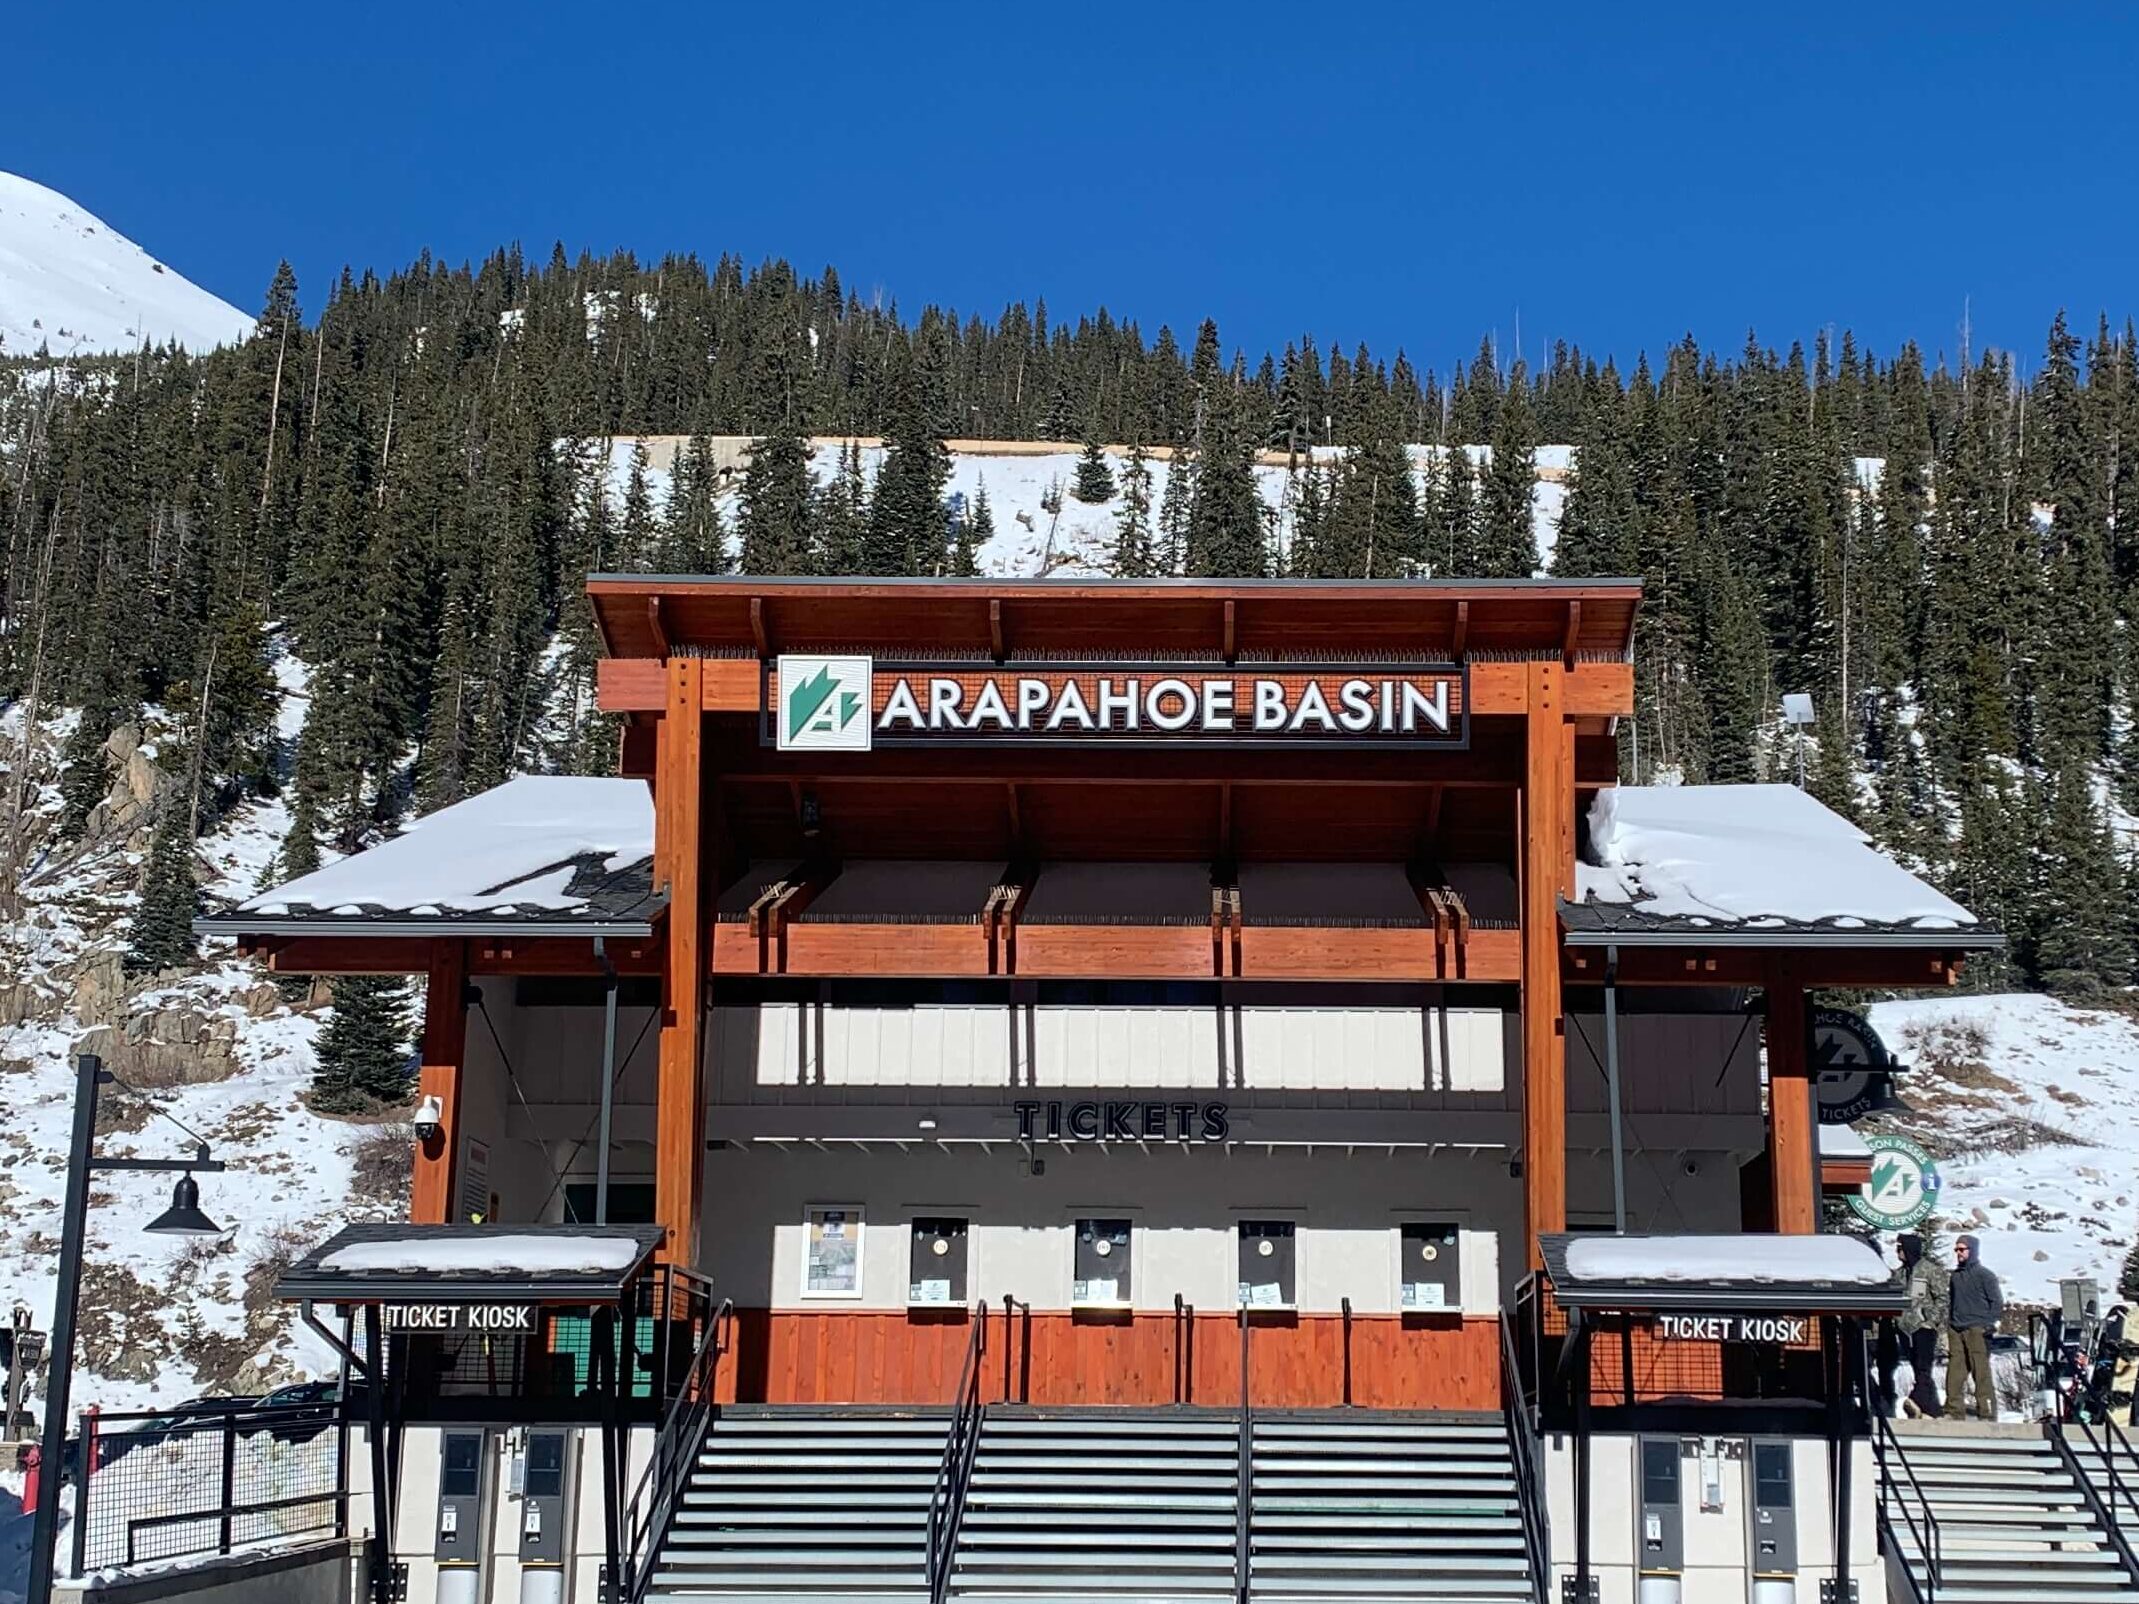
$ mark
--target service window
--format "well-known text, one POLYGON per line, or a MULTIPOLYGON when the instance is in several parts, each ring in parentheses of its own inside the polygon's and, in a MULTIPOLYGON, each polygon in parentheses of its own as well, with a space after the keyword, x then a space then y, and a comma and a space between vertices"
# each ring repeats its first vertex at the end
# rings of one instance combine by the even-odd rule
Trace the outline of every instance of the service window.
POLYGON ((1292 1309, 1296 1307, 1296 1277, 1295 1224, 1290 1221, 1243 1221, 1238 1226, 1238 1304, 1244 1308, 1292 1309))
POLYGON ((1072 1307, 1093 1308, 1129 1308, 1132 1302, 1131 1265, 1132 1222, 1124 1218, 1086 1218, 1075 1222, 1072 1307))
POLYGON ((968 1299, 969 1222, 961 1217, 917 1217, 912 1224, 908 1303, 914 1306, 963 1305, 968 1299))
POLYGON ((1454 1224, 1413 1222, 1400 1225, 1399 1307, 1404 1312, 1454 1310, 1461 1308, 1459 1232, 1454 1224))

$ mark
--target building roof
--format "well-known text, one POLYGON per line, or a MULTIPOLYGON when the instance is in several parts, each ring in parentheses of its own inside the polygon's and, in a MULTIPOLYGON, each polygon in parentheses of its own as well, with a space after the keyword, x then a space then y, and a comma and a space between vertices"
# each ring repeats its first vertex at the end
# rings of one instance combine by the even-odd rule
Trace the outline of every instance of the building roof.
POLYGON ((653 810, 649 788, 639 779, 528 776, 515 779, 417 820, 401 835, 250 899, 227 914, 196 921, 203 934, 250 936, 297 930, 310 935, 479 934, 649 935, 666 899, 652 889, 653 810))
POLYGON ((1528 580, 1181 580, 815 579, 596 574, 586 583, 606 649, 615 658, 660 658, 680 650, 739 656, 834 650, 913 655, 1044 657, 1138 654, 1154 658, 1268 660, 1396 655, 1408 660, 1550 652, 1625 660, 1642 589, 1638 579, 1528 580))
POLYGON ((1875 848, 1863 831, 1796 787, 1784 785, 1610 787, 1597 792, 1588 816, 1588 845, 1577 871, 1577 899, 1561 905, 1561 921, 1573 945, 1716 944, 1803 947, 1917 945, 1963 950, 2002 946, 2002 935, 1875 848))
POLYGON ((1565 1307, 1636 1311, 1803 1313, 1890 1313, 1902 1308, 1902 1290, 1893 1270, 1870 1245, 1852 1236, 1749 1234, 1670 1235, 1540 1235, 1540 1249, 1556 1300, 1565 1307))
POLYGON ((347 1226, 284 1271, 274 1286, 277 1298, 331 1303, 480 1302, 496 1301, 586 1303, 614 1300, 642 1273, 664 1237, 656 1226, 440 1225, 365 1223, 347 1226))

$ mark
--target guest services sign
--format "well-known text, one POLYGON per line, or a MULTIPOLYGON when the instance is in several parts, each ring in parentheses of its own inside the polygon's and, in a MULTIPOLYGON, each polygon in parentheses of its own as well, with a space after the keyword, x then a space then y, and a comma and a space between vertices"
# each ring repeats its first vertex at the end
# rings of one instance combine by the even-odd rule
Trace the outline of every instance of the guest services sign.
POLYGON ((1279 663, 1248 666, 1171 662, 1122 662, 1005 666, 967 661, 880 660, 864 656, 782 655, 767 676, 766 721, 771 742, 784 751, 865 752, 875 747, 1013 743, 1054 745, 1199 743, 1248 746, 1397 746, 1460 749, 1467 743, 1467 671, 1458 665, 1370 663, 1279 663))

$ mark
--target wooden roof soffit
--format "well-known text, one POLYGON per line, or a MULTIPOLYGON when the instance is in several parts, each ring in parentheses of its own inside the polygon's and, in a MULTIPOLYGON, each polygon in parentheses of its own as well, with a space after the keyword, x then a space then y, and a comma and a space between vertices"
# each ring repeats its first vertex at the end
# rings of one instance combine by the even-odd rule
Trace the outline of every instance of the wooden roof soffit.
MULTIPOLYGON (((1872 935, 1863 947, 1802 949, 1789 953, 1808 987, 1945 988, 1958 983, 1963 954, 1917 948, 1880 948, 1872 935)), ((1764 987, 1776 956, 1773 951, 1728 947, 1727 940, 1712 948, 1621 946, 1618 951, 1617 985, 1704 985, 1764 987)), ((1563 947, 1564 973, 1569 981, 1582 984, 1604 984, 1608 948, 1602 946, 1563 947)))

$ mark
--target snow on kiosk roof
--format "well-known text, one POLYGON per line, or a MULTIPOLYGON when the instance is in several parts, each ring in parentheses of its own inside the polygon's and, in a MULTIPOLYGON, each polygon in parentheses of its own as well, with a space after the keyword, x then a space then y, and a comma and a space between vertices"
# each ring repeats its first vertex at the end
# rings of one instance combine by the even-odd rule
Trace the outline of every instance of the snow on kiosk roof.
POLYGON ((456 932, 648 935, 661 902, 651 890, 654 813, 647 786, 637 779, 531 776, 513 780, 416 820, 404 834, 255 897, 227 914, 197 922, 204 934, 251 934, 299 924, 309 933, 387 934, 400 924, 451 925, 456 932))
POLYGON ((581 1304, 614 1300, 642 1274, 660 1244, 663 1232, 651 1226, 436 1225, 367 1223, 347 1226, 289 1268, 275 1283, 278 1298, 328 1303, 525 1301, 581 1304))
POLYGON ((1820 942, 1881 946, 1899 941, 1969 950, 2003 943, 1970 912, 1876 850, 1861 830, 1797 788, 1786 785, 1607 787, 1598 791, 1588 813, 1588 854, 1577 867, 1578 900, 1560 910, 1571 945, 1696 941, 1800 946, 1820 942))
POLYGON ((1680 1310, 1874 1314, 1900 1311, 1901 1289, 1893 1270, 1873 1247, 1855 1237, 1830 1234, 1714 1234, 1618 1236, 1549 1234, 1540 1236, 1540 1250, 1558 1302, 1565 1306, 1620 1310, 1680 1310))

